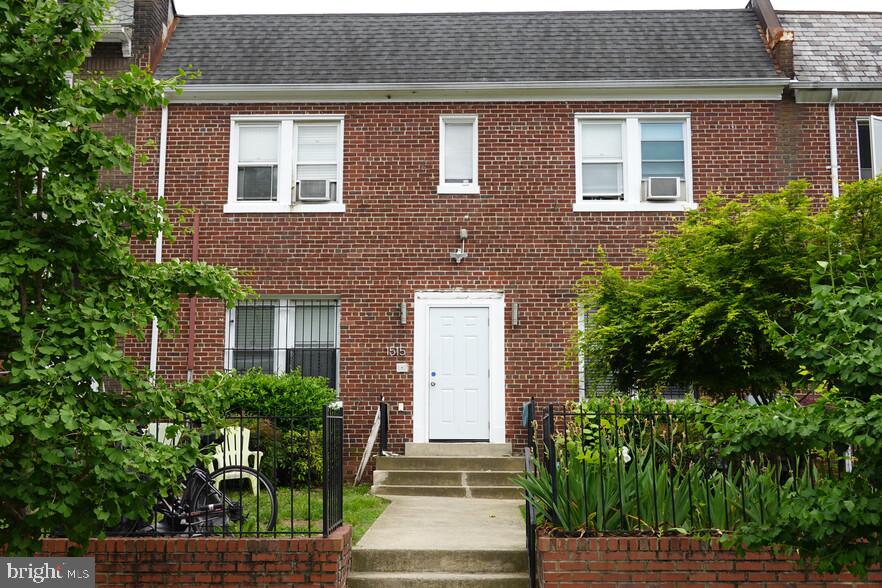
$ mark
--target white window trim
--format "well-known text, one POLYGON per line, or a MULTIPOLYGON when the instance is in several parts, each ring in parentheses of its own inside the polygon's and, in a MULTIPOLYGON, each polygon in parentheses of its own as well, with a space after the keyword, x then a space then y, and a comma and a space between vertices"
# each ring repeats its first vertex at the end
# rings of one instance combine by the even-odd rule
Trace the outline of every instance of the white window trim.
POLYGON ((228 184, 228 199, 224 207, 224 213, 345 213, 345 205, 343 201, 343 165, 344 115, 340 114, 320 115, 231 115, 228 184), (337 190, 336 201, 317 204, 305 204, 297 202, 294 197, 294 180, 295 124, 301 122, 325 122, 338 124, 337 162, 337 190), (237 201, 237 194, 239 125, 250 123, 280 123, 280 142, 277 178, 277 198, 276 202, 264 201, 237 201))
MULTIPOLYGON (((260 301, 269 302, 277 308, 273 340, 273 347, 276 351, 274 361, 276 375, 284 375, 283 366, 286 360, 287 349, 283 347, 284 341, 295 341, 296 303, 300 301, 319 300, 325 300, 336 301, 337 316, 335 337, 338 351, 336 355, 337 391, 338 398, 340 394, 340 341, 342 309, 339 296, 314 295, 312 296, 272 296, 260 297, 260 301), (292 311, 295 315, 293 321, 289 321, 289 315, 292 311)), ((226 309, 225 322, 224 355, 224 370, 230 372, 233 368, 233 351, 235 335, 234 326, 236 318, 236 307, 226 309)))
POLYGON ((437 194, 444 194, 476 195, 481 193, 478 178, 478 115, 442 115, 439 120, 439 183, 437 187, 437 194), (473 182, 469 184, 457 184, 445 183, 445 127, 446 123, 471 123, 473 127, 473 151, 472 172, 473 182))
POLYGON ((677 212, 697 208, 693 195, 691 129, 691 113, 675 113, 604 113, 576 114, 574 122, 575 150, 575 201, 572 208, 576 212, 600 212, 604 211, 621 212, 677 212), (641 167, 633 162, 641 162, 640 122, 648 119, 677 121, 684 123, 684 151, 685 181, 688 193, 686 201, 657 203, 641 201, 641 167), (587 121, 592 122, 620 122, 624 124, 623 167, 623 183, 625 195, 623 201, 597 200, 582 200, 582 123, 587 121))

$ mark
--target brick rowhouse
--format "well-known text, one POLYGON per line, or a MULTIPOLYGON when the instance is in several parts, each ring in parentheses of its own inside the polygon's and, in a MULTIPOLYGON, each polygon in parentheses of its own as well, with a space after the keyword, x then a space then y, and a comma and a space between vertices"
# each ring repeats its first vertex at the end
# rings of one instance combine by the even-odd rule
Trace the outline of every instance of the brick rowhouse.
MULTIPOLYGON (((406 325, 399 325, 397 303, 412 300, 416 291, 458 289, 503 291, 507 302, 520 304, 520 324, 514 328, 507 312, 505 331, 506 437, 523 444, 520 404, 534 396, 540 403, 578 398, 578 370, 567 360, 567 348, 578 324, 573 292, 576 281, 591 270, 582 263, 597 259, 600 247, 614 265, 633 264, 658 231, 670 228, 678 213, 628 212, 574 212, 575 178, 573 121, 575 113, 690 113, 695 200, 712 191, 731 196, 778 190, 788 179, 807 178, 816 197, 830 191, 825 106, 795 104, 785 101, 639 101, 635 102, 565 102, 338 104, 171 104, 168 116, 166 199, 200 213, 200 260, 242 269, 244 281, 262 295, 336 295, 341 300, 340 394, 347 412, 347 448, 350 466, 364 446, 377 401, 383 396, 392 403, 390 441, 395 452, 411 437, 412 375, 395 373, 395 359, 383 353, 387 345, 404 344, 410 356, 413 349, 412 311, 406 325), (344 161, 344 213, 279 214, 249 213, 225 214, 231 114, 345 114, 344 161), (478 114, 480 196, 437 195, 439 115, 478 114), (460 228, 469 229, 469 258, 459 265, 449 260, 460 228)), ((221 303, 200 300, 195 341, 196 376, 223 369, 225 314, 221 303)), ((160 113, 154 110, 139 117, 138 150, 151 158, 135 170, 135 186, 155 195, 160 113)), ((160 342, 158 373, 177 381, 186 377, 187 325, 182 311, 182 333, 160 342)), ((191 237, 182 233, 175 243, 165 245, 165 259, 190 257, 191 237)), ((148 341, 128 348, 146 360, 148 341)), ((140 254, 152 255, 152 244, 143 244, 140 254)), ((850 123, 840 117, 844 139, 850 123)))

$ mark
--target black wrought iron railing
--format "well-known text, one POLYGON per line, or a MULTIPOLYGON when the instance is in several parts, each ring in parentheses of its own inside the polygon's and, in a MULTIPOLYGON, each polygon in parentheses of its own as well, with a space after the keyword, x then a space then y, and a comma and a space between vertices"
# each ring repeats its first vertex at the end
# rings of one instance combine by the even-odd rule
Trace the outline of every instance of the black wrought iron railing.
MULTIPOLYGON (((110 535, 148 536, 191 536, 284 537, 328 535, 343 523, 343 439, 344 417, 342 405, 325 405, 319 415, 258 415, 241 413, 225 417, 221 426, 210 430, 199 429, 202 456, 183 480, 164 495, 155 498, 152 519, 145 521, 123 521, 106 532, 110 535)), ((156 422, 144 426, 145 438, 171 451, 179 451, 186 436, 196 434, 196 429, 187 423, 156 422)))
POLYGON ((541 428, 541 440, 525 475, 528 504, 535 506, 540 519, 559 532, 658 533, 673 529, 694 533, 715 530, 730 530, 746 522, 768 523, 776 518, 783 496, 813 488, 820 477, 840 475, 842 463, 834 449, 799 455, 783 447, 773 454, 722 455, 712 440, 713 424, 691 414, 669 412, 644 413, 612 411, 601 413, 550 405, 534 421, 541 428))

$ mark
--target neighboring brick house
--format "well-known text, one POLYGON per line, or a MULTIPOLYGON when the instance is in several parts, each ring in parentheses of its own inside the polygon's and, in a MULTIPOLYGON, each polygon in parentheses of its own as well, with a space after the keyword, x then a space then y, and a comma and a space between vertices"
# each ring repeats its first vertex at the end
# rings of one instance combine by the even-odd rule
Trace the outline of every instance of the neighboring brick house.
MULTIPOLYGON (((240 268, 261 299, 227 311, 219 302, 200 300, 181 311, 182 330, 176 337, 130 344, 127 350, 168 380, 253 365, 275 373, 293 369, 329 377, 344 401, 349 468, 363 449, 378 400, 390 401, 390 449, 400 451, 404 441, 457 440, 525 442, 520 405, 533 396, 541 402, 578 399, 581 374, 566 353, 578 323, 573 288, 601 247, 615 265, 637 262, 642 248, 712 190, 730 196, 776 190, 790 179, 808 177, 818 197, 831 189, 826 104, 805 104, 792 98, 791 74, 774 64, 784 46, 766 48, 761 33, 767 1, 752 10, 386 15, 179 16, 157 73, 166 77, 191 64, 202 73, 163 109, 140 115, 136 145, 151 159, 135 169, 135 186, 195 211, 199 226, 172 244, 139 244, 141 255, 193 259, 240 268)), ((844 169, 857 152, 842 136, 839 165, 844 169)))
MULTIPOLYGON (((84 76, 100 75, 115 76, 129 69, 133 64, 152 69, 157 64, 175 16, 174 5, 171 0, 115 0, 107 10, 105 22, 101 26, 102 36, 83 65, 79 75, 84 76)), ((135 143, 135 117, 118 118, 114 116, 104 120, 98 127, 107 134, 122 137, 129 143, 135 143)), ((131 187, 131 176, 119 170, 112 170, 104 174, 103 179, 110 187, 131 187)))

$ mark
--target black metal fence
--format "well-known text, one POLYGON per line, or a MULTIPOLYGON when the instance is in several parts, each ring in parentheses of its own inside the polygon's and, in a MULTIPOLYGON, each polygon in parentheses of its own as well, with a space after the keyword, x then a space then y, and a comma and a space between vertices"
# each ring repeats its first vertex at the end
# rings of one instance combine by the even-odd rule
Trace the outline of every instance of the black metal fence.
POLYGON ((332 388, 337 388, 339 353, 339 302, 334 299, 264 299, 241 302, 229 312, 225 358, 226 369, 242 372, 256 368, 267 374, 283 374, 299 369, 304 376, 325 377, 332 388))
POLYGON ((527 465, 527 497, 544 521, 561 532, 660 533, 674 529, 689 533, 732 529, 746 522, 768 523, 776 517, 783 496, 813 487, 821 476, 838 476, 843 466, 833 449, 806 455, 794 454, 785 447, 773 454, 751 454, 723 457, 711 439, 713 424, 693 414, 620 412, 616 409, 603 413, 548 405, 540 419, 530 422, 538 424, 538 431, 530 430, 536 453, 532 466, 527 465))
MULTIPOLYGON (((218 430, 201 430, 202 458, 179 484, 165 495, 156 497, 151 521, 123 521, 119 526, 107 530, 107 535, 153 536, 187 536, 220 535, 247 537, 283 537, 328 535, 343 523, 343 408, 338 405, 325 405, 320 415, 273 416, 241 414, 228 416, 218 430)), ((146 425, 145 440, 163 446, 166 451, 180 450, 183 436, 194 432, 187 424, 162 422, 146 425)))

